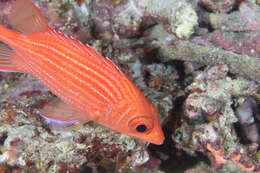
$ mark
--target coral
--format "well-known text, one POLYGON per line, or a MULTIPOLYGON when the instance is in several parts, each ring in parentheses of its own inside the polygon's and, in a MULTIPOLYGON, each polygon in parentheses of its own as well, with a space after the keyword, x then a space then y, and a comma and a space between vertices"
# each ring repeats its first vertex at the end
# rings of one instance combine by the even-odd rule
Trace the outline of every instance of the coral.
MULTIPOLYGON (((259 29, 259 0, 169 0, 165 1, 157 0, 51 0, 33 0, 43 13, 51 27, 90 45, 103 55, 112 59, 115 64, 130 77, 142 91, 158 108, 166 139, 163 146, 145 145, 141 142, 111 131, 94 123, 90 123, 64 131, 51 131, 45 120, 39 117, 38 109, 54 97, 42 84, 29 75, 16 73, 0 73, 0 171, 15 172, 94 172, 156 172, 160 173, 175 172, 195 173, 208 172, 231 172, 260 171, 259 135, 260 121, 259 108, 260 56, 259 29), (208 163, 207 158, 211 161, 211 169, 208 163)), ((9 9, 12 0, 1 0, 0 5, 0 23, 8 27, 8 19, 9 9)))
POLYGON ((244 100, 242 104, 237 107, 236 112, 236 114, 245 134, 245 136, 249 141, 257 143, 259 140, 259 128, 260 128, 258 120, 254 117, 258 117, 260 112, 259 109, 259 105, 255 99, 251 97, 247 98, 241 98, 244 100))
MULTIPOLYGON (((179 74, 174 66, 157 63, 149 63, 151 60, 150 54, 143 54, 144 49, 142 45, 144 42, 139 39, 121 39, 114 42, 113 45, 114 51, 105 52, 105 54, 110 55, 112 54, 114 56, 110 56, 113 60, 136 84, 141 91, 155 104, 158 109, 160 113, 160 120, 161 122, 168 117, 169 113, 172 109, 173 105, 173 98, 171 94, 177 92, 178 88, 177 80, 180 78, 179 74)), ((110 48, 107 50, 111 50, 110 48)))
POLYGON ((52 1, 49 6, 46 2, 38 3, 39 7, 43 10, 45 15, 48 16, 50 26, 55 28, 60 31, 64 32, 81 40, 91 38, 91 31, 94 31, 96 37, 99 37, 109 41, 115 39, 119 36, 122 38, 129 37, 134 37, 140 35, 142 32, 142 28, 158 23, 162 23, 170 32, 175 34, 181 38, 188 38, 193 33, 195 25, 197 27, 197 16, 192 5, 185 0, 180 1, 172 0, 163 2, 155 0, 149 1, 142 0, 104 1, 86 0, 88 1, 52 1))
POLYGON ((212 46, 220 48, 223 48, 224 50, 231 51, 238 54, 242 54, 254 57, 260 57, 260 36, 258 32, 243 33, 241 32, 225 32, 218 30, 215 31, 207 34, 205 34, 200 37, 196 37, 192 39, 192 42, 197 43, 201 45, 208 46, 212 46))
MULTIPOLYGON (((226 76, 229 68, 225 65, 221 65, 220 66, 216 66, 207 69, 203 72, 197 74, 193 81, 186 89, 188 95, 183 106, 184 111, 183 122, 181 126, 177 129, 172 137, 175 142, 179 144, 182 148, 188 152, 209 150, 213 157, 211 160, 212 169, 214 170, 218 168, 228 160, 232 161, 236 165, 241 169, 246 171, 251 170, 257 170, 256 165, 255 155, 257 151, 257 147, 253 147, 254 144, 247 146, 239 143, 238 140, 240 138, 234 127, 234 123, 239 122, 233 109, 233 103, 246 96, 249 97, 260 98, 259 92, 259 85, 253 82, 247 81, 243 79, 232 79, 226 76), (252 150, 247 150, 246 148, 251 146, 252 150)), ((248 121, 248 117, 246 115, 238 119, 244 118, 241 122, 245 120, 249 125, 252 121, 248 121)), ((240 107, 244 111, 248 112, 250 119, 250 110, 246 110, 244 108, 240 107)), ((251 103, 250 106, 242 105, 247 108, 250 109, 251 103)))
POLYGON ((207 143, 206 146, 207 149, 211 152, 214 157, 214 159, 215 159, 213 163, 216 162, 214 163, 218 165, 225 164, 227 160, 225 159, 224 158, 224 148, 220 148, 219 150, 215 150, 211 145, 210 143, 207 143))
POLYGON ((175 69, 171 66, 169 66, 161 64, 149 64, 151 65, 147 65, 142 69, 144 69, 145 77, 146 75, 147 86, 152 87, 158 87, 160 88, 163 84, 164 86, 164 87, 172 85, 178 78, 179 80, 179 76, 176 69, 175 69), (163 74, 163 76, 160 75, 162 75, 161 71, 165 72, 163 74))
POLYGON ((85 0, 84 2, 76 1, 53 1, 50 3, 42 2, 38 3, 38 5, 47 18, 48 22, 50 26, 58 31, 62 32, 83 42, 87 41, 86 40, 91 38, 91 32, 92 24, 90 14, 91 13, 90 6, 90 0, 85 0))
POLYGON ((209 10, 215 13, 218 12, 223 13, 228 12, 232 9, 235 4, 235 0, 200 0, 199 2, 202 6, 208 10, 209 10))
POLYGON ((146 37, 142 38, 145 46, 150 48, 150 52, 146 53, 149 55, 156 58, 157 61, 170 62, 174 60, 178 60, 186 62, 191 62, 196 63, 197 68, 205 65, 209 66, 221 64, 227 64, 231 73, 240 76, 253 80, 258 81, 260 80, 260 62, 259 58, 256 58, 246 55, 247 54, 258 57, 259 52, 259 48, 258 44, 259 40, 259 34, 255 33, 223 33, 219 31, 216 31, 211 34, 203 32, 201 36, 193 37, 190 41, 186 40, 179 40, 165 32, 162 27, 156 26, 146 31, 145 35, 146 37), (239 42, 236 41, 239 37, 239 42))
POLYGON ((225 13, 209 13, 205 12, 202 16, 204 22, 207 23, 209 22, 210 26, 215 29, 219 29, 225 31, 235 31, 239 32, 244 31, 254 31, 259 32, 260 24, 260 11, 259 6, 256 5, 256 4, 245 1, 241 3, 239 7, 239 11, 235 11, 229 14, 225 13))
POLYGON ((102 34, 108 34, 109 31, 113 36, 113 31, 122 37, 132 37, 138 35, 140 35, 141 31, 140 29, 144 26, 146 27, 150 25, 158 22, 163 23, 166 28, 171 32, 172 32, 180 38, 187 38, 193 33, 193 29, 197 24, 197 16, 194 10, 191 5, 184 0, 178 1, 174 0, 164 1, 150 0, 152 1, 140 0, 128 0, 115 6, 115 3, 110 4, 103 1, 97 1, 92 4, 94 11, 93 11, 96 16, 94 20, 97 27, 97 31, 102 34), (113 27, 111 27, 110 23, 113 23, 113 27))
POLYGON ((6 164, 8 168, 14 171, 16 167, 25 170, 29 167, 36 172, 48 172, 61 170, 70 171, 78 171, 84 169, 87 165, 91 167, 99 166, 106 162, 111 165, 116 164, 118 155, 128 155, 128 160, 124 164, 129 169, 133 167, 137 167, 145 163, 149 158, 146 148, 142 143, 123 135, 109 130, 96 124, 92 123, 69 130, 57 131, 51 131, 45 121, 38 114, 37 107, 40 107, 53 97, 46 89, 42 89, 40 85, 33 85, 37 81, 28 75, 26 79, 18 79, 15 87, 8 88, 4 89, 1 98, 0 127, 0 162, 6 164), (9 97, 12 92, 13 96, 9 97))
MULTIPOLYGON (((223 146, 219 146, 222 147, 218 150, 214 149, 209 142, 208 144, 207 142, 206 147, 211 153, 214 157, 216 164, 222 164, 226 163, 227 159, 225 159, 224 151, 224 147, 223 146)), ((241 156, 241 154, 237 154, 228 159, 230 160, 235 164, 242 170, 247 171, 252 171, 256 168, 255 167, 252 163, 253 162, 246 163, 250 165, 248 166, 249 165, 245 165, 240 162, 241 156)))
MULTIPOLYGON (((257 58, 253 58, 246 55, 242 55, 236 54, 230 51, 226 51, 221 49, 208 46, 201 46, 197 44, 187 41, 176 41, 174 46, 166 44, 160 44, 159 53, 162 61, 168 61, 176 59, 186 61, 194 61, 205 65, 209 65, 228 64, 230 72, 241 76, 247 78, 258 81, 260 80, 260 60, 257 58)), ((158 42, 157 45, 158 48, 158 42)))

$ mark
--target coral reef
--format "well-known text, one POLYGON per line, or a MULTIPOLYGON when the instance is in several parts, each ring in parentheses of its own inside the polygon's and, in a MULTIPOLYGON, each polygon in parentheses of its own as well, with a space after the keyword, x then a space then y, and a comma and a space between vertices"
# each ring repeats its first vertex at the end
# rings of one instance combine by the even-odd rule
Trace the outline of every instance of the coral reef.
POLYGON ((105 163, 111 165, 111 170, 105 170, 112 173, 116 166, 118 157, 127 157, 127 161, 121 163, 121 166, 117 166, 117 169, 121 169, 121 167, 137 167, 149 160, 149 156, 145 147, 142 143, 121 134, 116 133, 109 130, 96 124, 92 123, 81 126, 68 130, 56 131, 50 130, 44 119, 40 118, 37 109, 48 102, 53 96, 45 88, 40 91, 39 82, 27 75, 25 80, 19 81, 23 78, 17 80, 17 85, 12 87, 8 87, 2 90, 1 100, 0 133, 1 148, 0 162, 9 165, 8 169, 13 171, 19 168, 33 172, 57 172, 61 170, 76 172, 89 168, 96 169, 105 163), (28 89, 28 85, 35 86, 28 89), (13 95, 10 97, 10 92, 13 95))
MULTIPOLYGON (((184 0, 70 0, 33 0, 43 13, 51 27, 92 46, 96 50, 113 61, 140 89, 156 106, 160 113, 160 120, 166 137, 165 142, 162 146, 149 145, 121 134, 109 130, 92 122, 74 128, 58 131, 50 129, 49 124, 39 116, 39 108, 46 104, 55 97, 38 81, 28 74, 0 72, 0 172, 79 172, 108 173, 112 172, 127 173, 162 173, 175 172, 179 173, 224 172, 255 172, 260 171, 260 143, 259 139, 260 119, 259 107, 260 97, 259 93, 260 71, 260 38, 259 31, 260 25, 259 0, 200 0, 194 1, 184 0)), ((0 5, 0 24, 8 26, 8 16, 12 0, 1 0, 0 5)))
POLYGON ((108 1, 112 3, 107 3, 107 1, 94 1, 93 6, 94 11, 93 12, 96 16, 94 21, 99 33, 108 35, 109 34, 116 34, 122 37, 132 37, 136 35, 140 35, 143 27, 146 27, 156 23, 163 23, 167 30, 168 30, 176 35, 180 38, 186 38, 190 36, 193 32, 194 27, 197 25, 197 16, 191 4, 184 0, 174 0, 162 1, 152 0, 148 1, 144 0, 126 0, 116 3, 113 1, 108 1))
POLYGON ((172 137, 177 144, 181 145, 184 150, 190 151, 209 151, 209 155, 212 155, 211 159, 212 169, 214 170, 229 160, 231 161, 241 169, 245 171, 258 171, 256 158, 257 148, 255 145, 259 141, 258 136, 258 130, 256 131, 251 129, 246 135, 253 143, 247 146, 238 143, 240 136, 236 130, 234 124, 238 122, 242 125, 255 123, 255 120, 247 120, 252 118, 252 110, 244 110, 247 109, 251 109, 251 106, 256 108, 256 103, 252 100, 246 100, 242 105, 237 108, 237 116, 232 108, 234 103, 240 99, 246 97, 254 97, 259 99, 259 87, 256 83, 241 79, 232 79, 227 76, 228 69, 227 65, 221 65, 207 69, 202 73, 200 73, 195 77, 193 81, 186 89, 188 95, 184 105, 184 123, 177 129, 172 137), (253 150, 248 150, 245 148, 252 146, 253 150), (250 133, 254 133, 253 138, 250 133), (245 113, 249 114, 251 115, 245 115, 245 113))
POLYGON ((206 46, 210 45, 216 47, 221 48, 228 51, 231 51, 237 54, 242 54, 247 55, 253 57, 260 57, 260 45, 259 47, 260 41, 260 36, 259 32, 241 33, 229 32, 225 32, 218 30, 215 31, 211 33, 207 34, 206 34, 200 37, 197 37, 192 40, 195 43, 206 46))
POLYGON ((208 65, 226 64, 230 67, 230 72, 250 79, 258 81, 260 80, 260 60, 257 58, 252 58, 246 55, 235 54, 235 53, 230 51, 226 51, 222 49, 207 46, 203 46, 187 41, 175 41, 174 46, 168 45, 163 45, 159 48, 159 52, 162 61, 168 61, 176 59, 180 60, 189 61, 193 61, 197 62, 201 64, 208 65))
POLYGON ((247 97, 249 98, 243 98, 240 100, 245 100, 237 107, 236 112, 236 114, 245 134, 244 136, 251 142, 253 142, 257 143, 259 140, 259 133, 260 123, 259 124, 260 109, 259 111, 260 106, 258 102, 257 104, 257 100, 251 97, 247 97))
POLYGON ((206 12, 201 15, 201 20, 207 23, 209 23, 211 27, 215 29, 219 29, 225 31, 235 31, 239 32, 244 31, 258 31, 259 33, 260 23, 260 10, 259 6, 254 3, 246 2, 247 1, 243 2, 239 5, 239 11, 235 11, 229 14, 225 13, 208 13, 206 12))

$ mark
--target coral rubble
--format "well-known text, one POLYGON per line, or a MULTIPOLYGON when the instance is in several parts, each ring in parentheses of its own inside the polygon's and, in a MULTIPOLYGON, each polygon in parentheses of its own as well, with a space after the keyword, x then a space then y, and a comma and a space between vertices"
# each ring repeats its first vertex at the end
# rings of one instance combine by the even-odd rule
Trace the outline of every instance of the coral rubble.
POLYGON ((195 77, 193 82, 186 89, 188 96, 184 104, 184 122, 181 127, 177 129, 175 133, 172 137, 175 142, 184 147, 183 149, 189 151, 208 151, 213 158, 211 159, 212 169, 214 170, 229 160, 245 171, 253 171, 257 166, 257 161, 255 158, 257 151, 256 147, 251 151, 247 149, 252 145, 259 141, 258 136, 258 129, 256 130, 252 129, 253 132, 248 132, 247 137, 254 143, 246 145, 239 143, 239 131, 236 132, 235 123, 239 123, 245 127, 244 123, 251 124, 255 122, 252 118, 251 107, 256 107, 256 103, 252 100, 246 100, 242 105, 237 108, 237 114, 234 112, 233 107, 234 102, 238 102, 239 99, 247 97, 252 97, 259 98, 259 86, 255 82, 251 82, 243 79, 232 79, 226 76, 228 71, 227 65, 221 65, 219 66, 215 66, 200 73, 195 77), (255 133, 253 136, 248 133, 255 133))
MULTIPOLYGON (((0 72, 0 172, 63 172, 126 173, 147 172, 151 173, 186 172, 255 172, 260 171, 260 109, 260 33, 260 4, 259 0, 140 0, 33 0, 43 13, 51 27, 79 40, 84 44, 88 44, 103 55, 110 58, 126 74, 131 78, 145 95, 153 102, 160 112, 160 121, 165 133, 165 143, 161 146, 149 145, 121 134, 109 130, 92 122, 74 128, 58 131, 52 130, 47 122, 39 116, 39 108, 46 104, 55 97, 38 81, 28 74, 0 72)), ((0 25, 9 26, 8 16, 12 0, 1 0, 0 5, 0 25)))

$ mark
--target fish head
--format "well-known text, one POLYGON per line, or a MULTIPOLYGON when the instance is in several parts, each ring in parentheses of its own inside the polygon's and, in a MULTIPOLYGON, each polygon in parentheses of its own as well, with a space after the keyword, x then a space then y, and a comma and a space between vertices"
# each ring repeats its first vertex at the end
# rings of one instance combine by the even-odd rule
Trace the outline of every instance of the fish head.
MULTIPOLYGON (((164 136, 159 120, 158 115, 159 117, 158 112, 154 105, 150 102, 147 100, 141 104, 138 104, 138 102, 133 103, 129 103, 127 107, 130 111, 128 111, 128 113, 124 115, 124 117, 120 122, 118 126, 113 126, 116 128, 115 130, 125 134, 142 140, 148 142, 155 144, 160 145, 162 144, 164 140, 164 136)), ((119 117, 123 115, 122 114, 117 116, 119 117)), ((120 110, 119 113, 121 112, 120 110)))

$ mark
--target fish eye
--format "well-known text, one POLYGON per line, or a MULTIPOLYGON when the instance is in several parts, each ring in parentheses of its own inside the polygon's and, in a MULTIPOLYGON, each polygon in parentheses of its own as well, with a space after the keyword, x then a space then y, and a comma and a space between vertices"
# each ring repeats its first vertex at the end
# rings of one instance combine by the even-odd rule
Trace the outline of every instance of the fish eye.
POLYGON ((146 125, 142 124, 141 124, 137 126, 136 129, 137 131, 143 133, 141 132, 145 132, 147 128, 146 125))
POLYGON ((131 130, 132 128, 132 131, 140 133, 150 133, 153 128, 153 120, 149 117, 144 116, 140 117, 137 117, 131 120, 128 125, 131 130))

